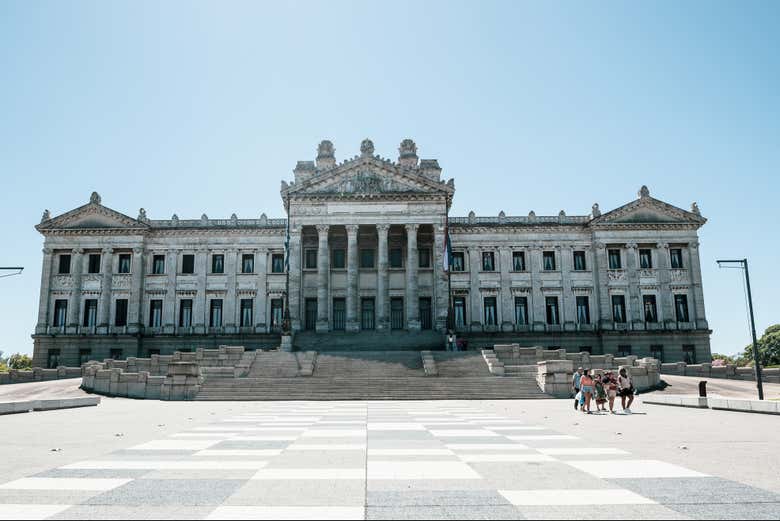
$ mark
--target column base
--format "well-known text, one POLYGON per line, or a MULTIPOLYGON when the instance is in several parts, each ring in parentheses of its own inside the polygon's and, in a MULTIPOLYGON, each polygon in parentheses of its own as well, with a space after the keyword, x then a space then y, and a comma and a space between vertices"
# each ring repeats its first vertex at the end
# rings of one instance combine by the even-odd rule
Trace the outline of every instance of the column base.
POLYGON ((354 321, 347 321, 345 325, 345 330, 349 332, 356 332, 360 331, 360 325, 358 322, 354 321))
POLYGON ((390 331, 390 326, 389 322, 377 322, 376 326, 376 330, 379 331, 383 332, 390 331))
POLYGON ((321 333, 328 332, 329 330, 329 323, 326 319, 325 321, 317 321, 315 326, 315 330, 317 333, 321 333))
POLYGON ((421 331, 421 324, 419 320, 408 320, 407 323, 407 329, 410 331, 421 331))

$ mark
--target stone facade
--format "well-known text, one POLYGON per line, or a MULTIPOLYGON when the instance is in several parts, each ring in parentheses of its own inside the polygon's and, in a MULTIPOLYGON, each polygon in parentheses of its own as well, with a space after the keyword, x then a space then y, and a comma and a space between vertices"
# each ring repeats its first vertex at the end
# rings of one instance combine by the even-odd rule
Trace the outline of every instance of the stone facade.
POLYGON ((510 216, 501 211, 496 217, 448 217, 456 187, 453 179, 443 180, 437 160, 419 160, 414 141, 402 141, 397 162, 375 155, 373 142, 364 139, 358 156, 337 163, 332 142, 320 143, 315 161, 298 161, 292 182, 281 181, 281 195, 287 218, 219 219, 149 219, 143 207, 135 219, 106 207, 96 192, 85 206, 52 218, 47 209, 37 230, 45 236, 38 325, 35 330, 35 366, 76 365, 88 359, 166 355, 182 349, 213 348, 223 344, 246 345, 249 349, 276 345, 286 317, 296 345, 327 344, 327 338, 352 339, 358 348, 370 338, 368 349, 413 343, 419 338, 441 338, 449 326, 478 347, 508 342, 603 354, 654 356, 665 361, 709 362, 709 330, 704 309, 697 231, 706 222, 695 203, 689 212, 653 198, 644 186, 635 201, 603 214, 596 203, 590 215, 510 216), (444 260, 447 229, 453 252, 449 277, 444 260))

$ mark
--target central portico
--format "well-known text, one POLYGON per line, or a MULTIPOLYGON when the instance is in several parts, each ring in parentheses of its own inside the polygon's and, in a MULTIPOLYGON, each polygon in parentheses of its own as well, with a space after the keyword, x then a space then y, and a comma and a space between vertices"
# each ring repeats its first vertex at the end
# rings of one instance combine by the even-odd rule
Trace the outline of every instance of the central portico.
POLYGON ((319 332, 336 331, 445 330, 448 304, 447 280, 442 261, 446 217, 454 192, 454 180, 445 183, 440 179, 441 169, 436 160, 419 160, 415 143, 408 139, 401 142, 397 163, 374 154, 374 144, 367 139, 362 142, 360 155, 340 163, 336 163, 334 145, 329 141, 320 142, 316 161, 299 161, 294 171, 295 179, 291 184, 282 181, 281 194, 289 217, 290 235, 289 310, 292 331, 313 330, 319 332))

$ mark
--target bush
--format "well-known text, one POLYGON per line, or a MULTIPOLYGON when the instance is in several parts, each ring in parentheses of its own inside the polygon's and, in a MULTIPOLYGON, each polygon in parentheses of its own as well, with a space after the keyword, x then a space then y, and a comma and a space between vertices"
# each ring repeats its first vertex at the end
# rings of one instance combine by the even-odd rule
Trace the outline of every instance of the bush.
POLYGON ((32 360, 29 356, 20 353, 16 353, 8 358, 7 364, 10 369, 24 370, 28 370, 32 368, 32 360))

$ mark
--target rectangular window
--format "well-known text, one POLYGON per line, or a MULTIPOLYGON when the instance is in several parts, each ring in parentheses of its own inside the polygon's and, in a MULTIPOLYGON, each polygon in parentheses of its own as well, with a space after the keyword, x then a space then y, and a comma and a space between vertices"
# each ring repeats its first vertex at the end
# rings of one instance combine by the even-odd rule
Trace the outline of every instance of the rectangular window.
POLYGON ((68 300, 64 299, 57 299, 55 301, 53 323, 53 327, 65 327, 67 322, 67 316, 68 300))
POLYGON ((212 273, 216 274, 220 274, 224 273, 224 254, 213 254, 212 257, 212 273))
POLYGON ((149 326, 152 327, 157 328, 161 327, 162 323, 162 315, 163 301, 158 299, 150 300, 150 311, 149 326))
POLYGON ((71 265, 71 255, 67 254, 59 254, 59 265, 58 274, 69 274, 71 265))
POLYGON ((494 252, 482 252, 482 271, 495 271, 495 257, 494 252))
POLYGON ((465 271, 465 256, 463 251, 452 252, 452 272, 461 272, 465 271))
POLYGON ((613 295, 611 298, 613 318, 613 321, 617 323, 626 323, 625 295, 613 295))
POLYGON ((403 252, 402 248, 390 248, 389 253, 389 268, 403 268, 403 252))
POLYGON ((696 350, 694 345, 683 345, 682 347, 684 360, 686 364, 697 364, 696 350))
POLYGON ((555 255, 554 251, 543 251, 543 271, 556 271, 555 255))
POLYGON ((272 273, 284 273, 285 267, 284 254, 272 254, 272 273))
POLYGON ((609 249, 608 252, 608 263, 609 269, 621 269, 622 265, 621 260, 621 254, 619 249, 609 249))
POLYGON ((643 295, 643 306, 645 321, 654 323, 658 321, 657 309, 656 302, 656 295, 643 295))
POLYGON ((618 348, 618 357, 623 357, 630 356, 632 353, 632 347, 629 345, 619 345, 618 348))
POLYGON ((419 308, 421 328, 423 330, 432 330, 432 313, 431 298, 427 297, 419 298, 419 308))
POLYGON ((118 273, 122 274, 126 274, 130 273, 131 267, 131 254, 120 254, 119 256, 118 269, 118 273))
POLYGON ((525 257, 525 253, 520 251, 516 251, 512 253, 513 263, 513 271, 521 272, 526 270, 525 257))
POLYGON ((650 345, 650 353, 651 357, 656 359, 663 363, 664 363, 664 350, 662 345, 650 345))
POLYGON ((360 249, 360 269, 374 269, 374 249, 360 249))
POLYGON ((82 365, 88 362, 91 358, 91 353, 92 353, 91 349, 87 348, 83 348, 79 349, 79 365, 82 365))
POLYGON ((584 251, 573 251, 574 271, 586 271, 586 256, 584 251))
POLYGON ((547 324, 552 325, 560 325, 560 320, 558 306, 558 297, 546 297, 545 299, 547 324))
POLYGON ((120 327, 124 327, 127 325, 128 307, 128 299, 116 299, 115 304, 115 318, 114 322, 115 326, 120 327))
POLYGON ((576 299, 577 316, 577 320, 579 324, 590 324, 589 301, 589 296, 577 296, 576 299))
POLYGON ((179 307, 179 327, 188 328, 192 326, 192 315, 193 303, 192 299, 181 299, 179 307))
POLYGON ((110 350, 110 355, 109 355, 111 359, 118 360, 123 358, 123 350, 120 348, 113 348, 111 349, 110 350))
POLYGON ((431 263, 430 248, 422 248, 418 250, 418 268, 431 268, 431 263))
POLYGON ((271 328, 279 330, 282 326, 283 320, 283 299, 279 298, 271 299, 271 328))
POLYGON ((670 248, 670 254, 671 268, 676 269, 683 269, 684 265, 683 266, 682 249, 678 248, 670 248))
POLYGON ((366 330, 371 330, 375 328, 374 321, 375 317, 374 306, 374 298, 362 298, 361 301, 361 329, 366 330))
POLYGON ((47 353, 47 368, 51 369, 55 369, 60 365, 59 361, 60 355, 60 349, 49 349, 47 353))
POLYGON ((687 295, 675 295, 675 300, 676 318, 678 322, 689 322, 689 312, 688 308, 687 295))
POLYGON ((312 270, 317 269, 317 265, 318 249, 305 249, 304 269, 308 269, 312 270))
POLYGON ((222 299, 210 299, 210 306, 209 327, 216 328, 222 326, 222 315, 223 303, 222 299))
POLYGON ((165 273, 165 255, 154 255, 153 257, 152 274, 160 275, 165 273))
POLYGON ((640 269, 653 269, 652 256, 652 251, 649 249, 639 249, 640 261, 640 269))
POLYGON ((345 251, 342 247, 338 249, 332 249, 332 269, 346 269, 346 256, 345 251))
POLYGON ((241 273, 247 274, 254 273, 254 254, 242 254, 241 273))
POLYGON ((484 325, 489 326, 493 326, 497 325, 497 301, 496 297, 484 297, 484 325))
POLYGON ((527 297, 515 297, 514 303, 515 319, 515 324, 523 326, 528 325, 528 302, 527 297))
POLYGON ((391 307, 391 329, 400 330, 404 328, 404 303, 403 298, 399 297, 392 298, 390 303, 391 307))
POLYGON ((251 327, 253 324, 253 299, 241 299, 240 304, 240 327, 251 327))
POLYGON ((304 330, 314 331, 316 327, 317 315, 317 298, 307 298, 305 301, 304 330))
POLYGON ((89 254, 88 263, 88 273, 95 274, 100 273, 100 269, 101 255, 99 254, 89 254))
POLYGON ((182 256, 182 274, 194 274, 195 270, 194 269, 194 254, 186 254, 182 256))
POLYGON ((466 323, 466 306, 465 297, 455 297, 453 301, 454 303, 454 322, 456 328, 461 328, 465 327, 466 323))
POLYGON ((84 307, 83 326, 90 327, 96 326, 97 314, 97 299, 86 299, 85 302, 84 307))
POLYGON ((346 304, 344 298, 333 298, 333 331, 344 331, 346 322, 346 304))

